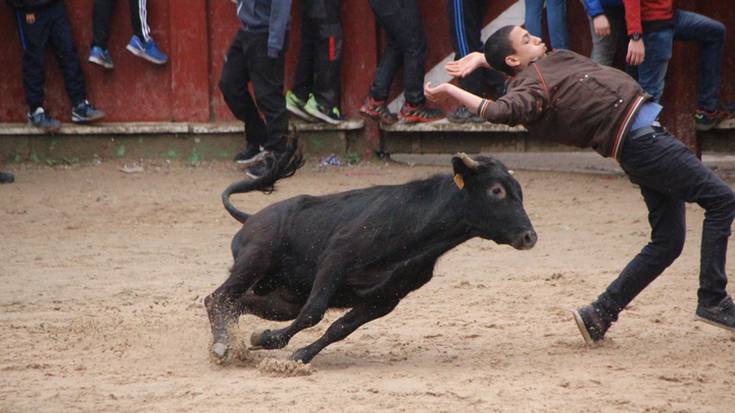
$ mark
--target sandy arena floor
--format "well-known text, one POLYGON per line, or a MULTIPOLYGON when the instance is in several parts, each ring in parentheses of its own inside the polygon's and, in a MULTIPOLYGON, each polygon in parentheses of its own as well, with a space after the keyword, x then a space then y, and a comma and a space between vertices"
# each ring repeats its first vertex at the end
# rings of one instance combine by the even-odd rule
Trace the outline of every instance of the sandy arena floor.
MULTIPOLYGON (((446 254, 440 261, 433 281, 404 300, 393 313, 369 324, 315 357, 309 375, 290 377, 254 366, 264 356, 284 360, 292 350, 313 341, 340 312, 329 312, 320 325, 296 336, 285 350, 253 353, 254 362, 222 368, 208 361, 209 326, 201 300, 224 280, 231 262, 229 243, 239 224, 223 210, 219 198, 222 188, 242 175, 229 163, 206 164, 193 168, 182 165, 146 164, 143 173, 123 174, 114 162, 65 168, 15 167, 18 182, 0 188, 0 413, 53 412, 388 412, 735 412, 735 334, 694 321, 702 211, 694 205, 688 208, 688 240, 682 257, 626 310, 602 347, 586 348, 568 310, 593 299, 648 239, 646 211, 638 190, 622 177, 552 173, 516 172, 525 192, 526 208, 541 238, 535 249, 525 252, 475 239, 446 254)), ((278 185, 279 191, 269 196, 258 193, 236 196, 236 204, 250 212, 299 193, 323 194, 376 184, 400 183, 450 168, 370 164, 365 166, 318 171, 311 164, 278 185)), ((245 315, 240 321, 241 332, 278 325, 245 315)), ((729 249, 730 274, 734 269, 733 248, 729 249)))

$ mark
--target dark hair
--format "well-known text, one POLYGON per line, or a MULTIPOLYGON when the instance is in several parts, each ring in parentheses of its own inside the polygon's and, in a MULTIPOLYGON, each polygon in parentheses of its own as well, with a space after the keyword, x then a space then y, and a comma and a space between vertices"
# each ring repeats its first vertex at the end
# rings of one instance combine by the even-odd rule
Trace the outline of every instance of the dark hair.
POLYGON ((485 43, 484 50, 485 57, 489 65, 494 69, 502 72, 510 76, 514 76, 515 72, 513 68, 507 65, 505 58, 515 53, 510 36, 511 31, 517 26, 507 25, 499 29, 489 37, 485 43))

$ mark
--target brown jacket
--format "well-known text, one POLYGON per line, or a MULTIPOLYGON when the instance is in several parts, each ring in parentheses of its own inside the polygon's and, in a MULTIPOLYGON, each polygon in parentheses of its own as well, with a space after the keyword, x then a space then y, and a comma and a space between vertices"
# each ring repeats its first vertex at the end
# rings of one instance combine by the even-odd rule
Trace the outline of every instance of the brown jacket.
POLYGON ((582 148, 590 147, 605 157, 619 158, 622 141, 642 103, 651 98, 641 88, 637 82, 625 73, 616 69, 600 65, 587 58, 570 51, 561 50, 550 53, 513 77, 509 82, 507 94, 495 102, 483 101, 478 111, 482 117, 492 122, 512 125, 523 124, 532 136, 582 148))

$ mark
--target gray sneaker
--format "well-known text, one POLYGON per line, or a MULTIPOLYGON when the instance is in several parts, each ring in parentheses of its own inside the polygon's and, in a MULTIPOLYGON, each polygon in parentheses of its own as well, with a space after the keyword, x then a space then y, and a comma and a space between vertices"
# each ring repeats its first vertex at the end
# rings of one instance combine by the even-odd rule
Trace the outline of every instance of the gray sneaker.
POLYGON ((86 100, 85 100, 75 106, 72 111, 72 122, 77 123, 90 123, 105 117, 105 113, 97 109, 86 100))
POLYGON ((735 332, 735 306, 730 296, 727 296, 716 305, 710 307, 706 307, 700 304, 697 308, 695 313, 696 319, 715 326, 735 332))
POLYGON ((42 107, 38 107, 33 113, 28 113, 27 115, 29 123, 33 126, 43 130, 45 132, 49 133, 53 133, 58 132, 61 127, 61 122, 49 116, 42 107))

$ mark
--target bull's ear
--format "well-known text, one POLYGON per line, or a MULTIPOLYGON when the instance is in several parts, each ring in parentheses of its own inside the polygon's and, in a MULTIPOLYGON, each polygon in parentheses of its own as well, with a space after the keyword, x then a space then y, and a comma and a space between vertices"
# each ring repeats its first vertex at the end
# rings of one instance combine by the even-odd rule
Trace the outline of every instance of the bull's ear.
POLYGON ((454 182, 460 190, 464 187, 466 179, 475 175, 478 171, 479 167, 479 163, 464 153, 458 153, 452 158, 452 162, 454 173, 454 182))

